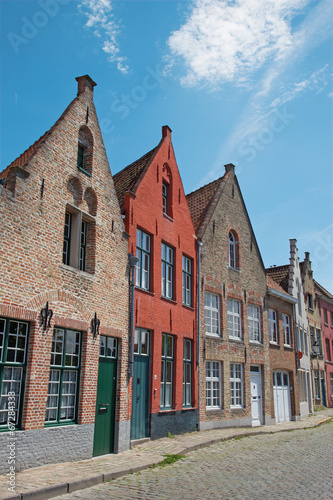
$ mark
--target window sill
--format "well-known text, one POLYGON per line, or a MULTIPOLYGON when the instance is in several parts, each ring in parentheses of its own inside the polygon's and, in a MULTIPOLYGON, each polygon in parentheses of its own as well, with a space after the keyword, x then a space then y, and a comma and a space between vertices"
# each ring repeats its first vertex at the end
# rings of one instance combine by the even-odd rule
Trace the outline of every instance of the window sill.
POLYGON ((229 341, 235 342, 239 343, 244 344, 244 340, 238 337, 230 337, 229 335, 229 341))
POLYGON ((176 411, 175 409, 171 408, 160 408, 159 413, 175 413, 176 411))
POLYGON ((84 169, 78 166, 77 165, 78 170, 86 175, 86 176, 91 177, 92 177, 92 174, 87 171, 84 169))
POLYGON ((217 334, 207 333, 206 331, 205 335, 206 337, 214 339, 221 339, 223 338, 219 335, 217 334))
POLYGON ((244 410, 244 406, 240 406, 239 405, 235 406, 230 406, 230 410, 244 410))
POLYGON ((184 412, 188 411, 193 410, 191 411, 196 410, 196 408, 192 406, 183 406, 182 409, 182 411, 186 411, 184 412))
POLYGON ((251 340, 249 342, 250 344, 258 346, 263 347, 263 343, 259 341, 251 340))
POLYGON ((154 297, 155 295, 155 293, 149 290, 147 290, 137 286, 135 286, 135 290, 143 293, 154 297))
POLYGON ((221 411, 224 409, 221 407, 206 407, 206 411, 208 412, 221 411))
MULTIPOLYGON (((329 326, 328 323, 324 323, 324 326, 328 327, 329 326)), ((332 326, 331 325, 331 327, 332 327, 332 326)))
POLYGON ((78 425, 78 423, 74 421, 65 421, 63 422, 52 422, 46 423, 44 424, 44 428, 60 427, 64 426, 73 425, 78 425))
POLYGON ((182 308, 183 306, 184 308, 189 310, 191 311, 195 311, 194 307, 184 304, 182 304, 182 308))
POLYGON ((233 267, 229 265, 228 264, 228 269, 234 271, 235 271, 235 272, 240 274, 241 272, 241 268, 233 267))
POLYGON ((160 298, 165 301, 171 303, 175 305, 177 305, 177 301, 176 301, 172 299, 166 298, 168 297, 161 296, 160 298))
POLYGON ((280 347, 280 346, 277 342, 273 341, 270 341, 270 345, 273 346, 280 347))
POLYGON ((82 271, 79 269, 65 264, 63 262, 61 267, 65 270, 69 270, 68 271, 74 272, 77 274, 82 275, 82 277, 93 279, 95 278, 94 274, 90 273, 89 273, 86 271, 82 271))
POLYGON ((165 213, 163 213, 163 216, 168 220, 173 223, 174 221, 170 216, 165 213))
POLYGON ((294 347, 288 344, 284 344, 284 348, 290 350, 294 349, 292 348, 294 347))

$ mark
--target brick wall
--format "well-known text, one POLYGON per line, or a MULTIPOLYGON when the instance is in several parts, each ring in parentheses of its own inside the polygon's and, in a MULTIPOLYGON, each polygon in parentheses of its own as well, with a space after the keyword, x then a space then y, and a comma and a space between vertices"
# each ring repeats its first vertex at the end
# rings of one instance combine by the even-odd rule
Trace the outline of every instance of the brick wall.
MULTIPOLYGON (((82 331, 82 344, 78 417, 78 424, 94 424, 95 416, 99 345, 99 337, 94 339, 90 330, 90 324, 95 312, 100 320, 100 334, 117 337, 120 342, 118 374, 116 420, 128 423, 128 396, 127 377, 128 355, 128 277, 127 261, 128 241, 124 235, 124 227, 100 130, 93 100, 93 87, 89 78, 82 77, 78 80, 82 90, 43 139, 29 149, 30 155, 26 154, 16 160, 2 176, 8 175, 5 186, 0 188, 0 261, 1 265, 0 284, 0 317, 28 320, 30 326, 21 429, 26 430, 43 429, 50 367, 52 335, 54 326, 82 331), (88 225, 86 271, 80 271, 77 266, 63 264, 63 249, 65 214, 66 209, 74 214, 81 213, 88 225), (89 150, 91 176, 78 169, 77 164, 79 130, 83 127, 89 133, 92 141, 89 150), (45 330, 40 325, 40 311, 47 303, 53 312, 51 327, 45 330)), ((94 434, 89 430, 90 440, 94 434)))
POLYGON ((203 235, 200 293, 201 293, 200 350, 200 428, 208 428, 235 425, 251 425, 252 420, 251 405, 250 365, 259 365, 262 375, 262 396, 263 422, 269 423, 271 415, 270 370, 267 313, 264 303, 266 291, 266 281, 265 272, 238 184, 232 168, 226 177, 226 183, 203 235), (222 409, 206 409, 206 361, 220 361, 222 365, 222 409), (219 294, 220 306, 220 336, 213 338, 205 335, 205 315, 204 306, 205 290, 219 294), (243 407, 235 409, 230 407, 230 363, 240 363, 243 367, 243 407), (240 301, 241 309, 242 341, 229 339, 227 312, 227 302, 228 298, 240 301), (249 341, 248 318, 248 304, 259 306, 262 342, 258 344, 249 341), (228 236, 231 229, 238 239, 236 252, 240 267, 236 269, 229 266, 229 249, 228 236))

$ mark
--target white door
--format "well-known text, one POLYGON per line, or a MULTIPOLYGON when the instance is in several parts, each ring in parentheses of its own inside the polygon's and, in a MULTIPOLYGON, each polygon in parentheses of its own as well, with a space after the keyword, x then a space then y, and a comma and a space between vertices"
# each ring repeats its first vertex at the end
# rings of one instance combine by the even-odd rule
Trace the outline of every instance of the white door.
POLYGON ((290 421, 291 417, 290 396, 289 376, 287 372, 283 371, 274 371, 273 374, 273 385, 274 403, 275 415, 276 423, 280 423, 290 421))
POLYGON ((251 373, 251 398, 252 420, 252 426, 258 426, 262 424, 262 404, 261 373, 251 373))

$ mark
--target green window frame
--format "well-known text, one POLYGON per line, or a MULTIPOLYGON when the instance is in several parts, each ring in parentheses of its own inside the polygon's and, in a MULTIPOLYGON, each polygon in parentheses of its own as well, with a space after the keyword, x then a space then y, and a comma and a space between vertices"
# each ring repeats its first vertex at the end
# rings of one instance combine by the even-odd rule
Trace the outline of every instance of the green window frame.
POLYGON ((62 328, 54 328, 51 353, 51 361, 48 390, 45 420, 46 425, 52 425, 66 423, 72 423, 77 421, 77 415, 79 388, 81 348, 81 332, 62 328))
POLYGON ((150 331, 145 329, 139 328, 135 328, 134 343, 134 354, 140 355, 149 356, 150 331))
POLYGON ((113 337, 105 336, 101 335, 100 338, 100 348, 99 357, 117 359, 118 349, 118 339, 113 337))
POLYGON ((0 419, 0 430, 11 430, 20 427, 23 402, 23 396, 25 377, 29 330, 29 323, 22 321, 1 317, 0 320, 0 419))
POLYGON ((174 358, 174 337, 171 335, 162 333, 162 352, 161 375, 161 384, 160 401, 160 405, 161 409, 168 409, 172 408, 173 404, 173 380, 174 358))
POLYGON ((162 281, 162 297, 172 300, 174 297, 173 291, 174 287, 174 251, 171 247, 164 243, 162 243, 161 259, 161 263, 162 271, 161 269, 162 281))
POLYGON ((188 339, 184 339, 183 363, 183 407, 192 407, 192 341, 188 339))
POLYGON ((138 263, 136 267, 136 286, 145 290, 150 290, 150 279, 151 257, 151 237, 146 233, 140 229, 137 229, 137 248, 136 255, 139 259, 138 263))
POLYGON ((191 307, 192 305, 192 260, 184 255, 183 254, 182 261, 182 279, 183 301, 183 305, 185 305, 191 307))

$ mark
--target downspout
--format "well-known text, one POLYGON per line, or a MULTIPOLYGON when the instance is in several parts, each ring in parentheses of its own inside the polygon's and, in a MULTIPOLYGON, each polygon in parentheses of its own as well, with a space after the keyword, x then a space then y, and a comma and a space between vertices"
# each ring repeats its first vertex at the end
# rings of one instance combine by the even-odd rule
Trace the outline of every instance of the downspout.
POLYGON ((200 369, 199 365, 200 361, 200 320, 201 316, 200 314, 201 308, 200 310, 201 304, 201 287, 200 285, 201 281, 200 277, 201 269, 201 248, 203 244, 201 241, 197 240, 198 248, 197 274, 198 278, 198 297, 197 330, 197 358, 198 376, 197 374, 198 380, 198 411, 197 424, 197 428, 199 431, 200 419, 200 369))
POLYGON ((130 267, 130 297, 131 301, 130 316, 130 326, 129 331, 130 329, 129 350, 129 380, 133 377, 134 356, 134 350, 133 346, 134 334, 134 305, 135 283, 135 267, 139 260, 137 257, 132 254, 128 254, 128 259, 130 267))

